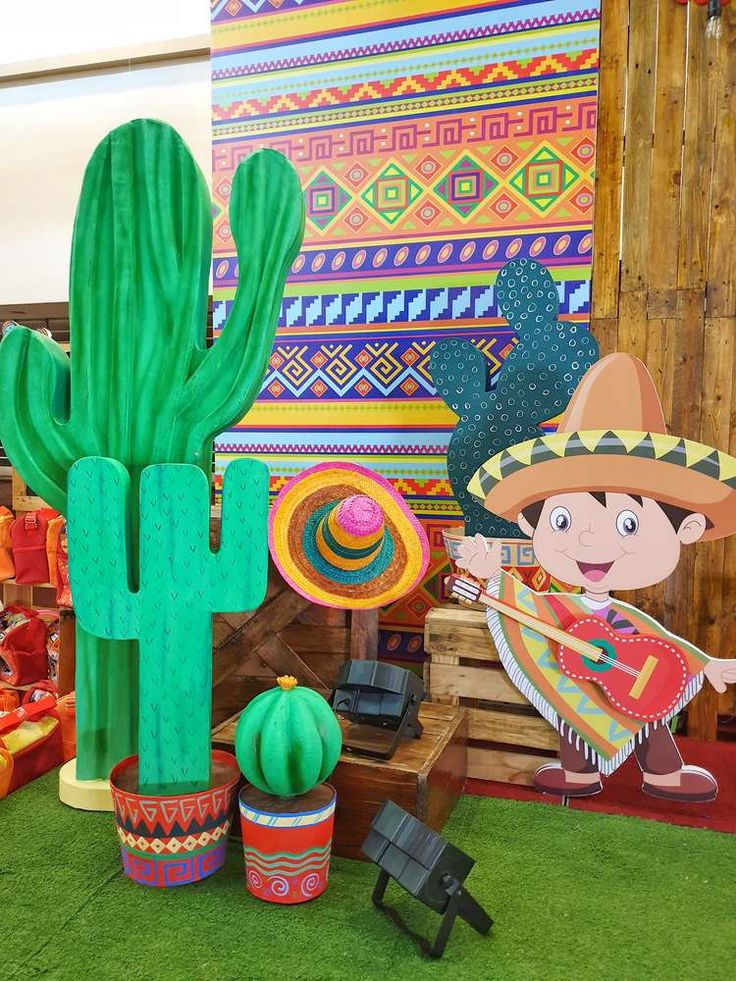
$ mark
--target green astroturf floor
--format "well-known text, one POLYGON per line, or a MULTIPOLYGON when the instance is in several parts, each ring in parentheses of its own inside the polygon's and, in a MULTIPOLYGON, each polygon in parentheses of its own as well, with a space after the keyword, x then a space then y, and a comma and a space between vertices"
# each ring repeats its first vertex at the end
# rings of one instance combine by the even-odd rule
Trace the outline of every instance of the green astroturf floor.
MULTIPOLYGON (((488 979, 542 979, 546 981, 728 979, 736 978, 736 836, 537 804, 472 797, 461 798, 445 834, 478 860, 467 886, 496 920, 489 937, 480 937, 458 920, 442 962, 423 961, 409 940, 369 902, 376 871, 368 864, 335 859, 328 891, 313 903, 287 908, 262 903, 245 893, 241 850, 232 843, 226 868, 206 882, 168 891, 143 889, 122 877, 111 815, 78 813, 65 808, 55 797, 56 774, 50 774, 0 803, 0 980, 45 978, 49 981, 189 981, 246 981, 346 979, 481 981, 488 979)), ((392 885, 386 897, 417 932, 434 933, 439 918, 392 885)))

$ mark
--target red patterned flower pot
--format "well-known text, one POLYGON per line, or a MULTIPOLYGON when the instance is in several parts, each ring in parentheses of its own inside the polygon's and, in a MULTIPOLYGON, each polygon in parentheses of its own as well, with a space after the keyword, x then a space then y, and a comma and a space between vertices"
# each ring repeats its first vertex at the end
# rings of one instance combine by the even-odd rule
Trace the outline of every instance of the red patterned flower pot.
POLYGON ((297 904, 316 898, 326 889, 328 880, 336 795, 334 788, 327 784, 322 784, 302 796, 294 798, 280 798, 265 794, 250 785, 240 791, 239 801, 246 870, 246 886, 251 894, 265 901, 282 904, 297 904))
POLYGON ((211 787, 207 790, 182 795, 160 796, 138 794, 138 756, 129 757, 117 764, 111 772, 110 782, 124 871, 128 877, 139 884, 163 888, 182 885, 198 881, 216 872, 224 863, 234 804, 235 793, 240 775, 235 757, 223 751, 213 751, 211 787))

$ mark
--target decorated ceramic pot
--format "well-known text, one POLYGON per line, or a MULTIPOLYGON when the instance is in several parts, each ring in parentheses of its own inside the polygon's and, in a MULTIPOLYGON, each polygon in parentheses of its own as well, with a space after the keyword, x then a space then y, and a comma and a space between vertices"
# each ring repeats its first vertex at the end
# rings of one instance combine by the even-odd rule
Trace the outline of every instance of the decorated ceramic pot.
POLYGON ((129 757, 116 765, 109 776, 124 871, 129 878, 142 885, 164 888, 193 883, 210 876, 224 864, 234 805, 235 795, 240 774, 234 755, 221 751, 212 751, 212 787, 203 791, 181 795, 157 796, 141 794, 131 788, 137 787, 138 756, 129 757))
POLYGON ((326 889, 328 882, 336 796, 334 788, 327 784, 322 784, 301 797, 286 799, 267 795, 250 786, 243 787, 239 796, 240 817, 246 869, 246 887, 253 896, 268 902, 280 904, 298 904, 317 898, 326 889))

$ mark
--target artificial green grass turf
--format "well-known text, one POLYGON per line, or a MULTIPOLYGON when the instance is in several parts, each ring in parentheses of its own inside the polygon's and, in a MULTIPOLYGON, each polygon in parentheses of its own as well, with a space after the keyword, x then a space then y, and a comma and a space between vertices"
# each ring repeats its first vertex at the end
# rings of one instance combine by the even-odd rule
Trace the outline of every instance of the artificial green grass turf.
MULTIPOLYGON (((478 860, 467 886, 497 921, 488 937, 480 937, 458 920, 442 962, 422 961, 412 944, 369 900, 376 874, 371 865, 335 859, 328 892, 312 903, 286 908, 262 903, 245 893, 241 850, 233 843, 225 870, 202 883, 168 891, 148 890, 121 876, 112 816, 72 812, 55 799, 56 775, 52 773, 0 803, 0 978, 7 981, 41 977, 54 981, 176 981, 193 978, 211 981, 331 981, 335 979, 405 979, 591 981, 595 979, 732 979, 736 971, 733 883, 736 879, 736 836, 537 804, 472 797, 461 798, 445 834, 478 860)), ((386 898, 418 932, 433 936, 440 919, 392 884, 386 898)))

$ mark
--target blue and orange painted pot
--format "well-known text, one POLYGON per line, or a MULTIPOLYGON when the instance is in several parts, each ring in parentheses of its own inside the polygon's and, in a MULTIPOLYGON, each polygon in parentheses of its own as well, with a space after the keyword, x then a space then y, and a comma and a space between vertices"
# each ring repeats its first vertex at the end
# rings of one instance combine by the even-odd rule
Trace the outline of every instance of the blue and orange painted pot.
POLYGON ((138 786, 138 756, 130 756, 116 765, 109 776, 124 872, 132 880, 142 885, 165 888, 197 882, 213 874, 224 864, 240 772, 234 755, 221 751, 212 751, 212 785, 204 791, 179 795, 157 796, 141 794, 132 789, 138 786))
POLYGON ((240 792, 239 803, 246 872, 246 887, 253 896, 268 902, 280 904, 296 904, 311 900, 324 893, 328 883, 336 797, 334 787, 322 783, 307 794, 293 798, 280 798, 262 793, 252 786, 246 786, 240 792))

